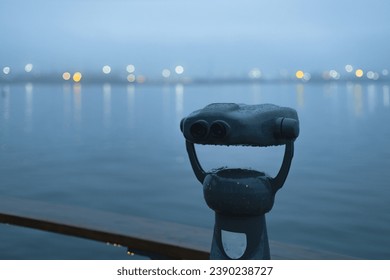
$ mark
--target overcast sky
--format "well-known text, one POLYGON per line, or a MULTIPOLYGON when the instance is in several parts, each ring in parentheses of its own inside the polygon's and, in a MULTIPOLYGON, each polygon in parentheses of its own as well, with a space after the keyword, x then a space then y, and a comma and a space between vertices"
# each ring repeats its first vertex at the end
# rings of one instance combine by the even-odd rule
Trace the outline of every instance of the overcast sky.
POLYGON ((256 66, 264 71, 292 70, 298 68, 310 71, 338 68, 348 64, 379 71, 384 68, 390 68, 390 1, 370 0, 343 1, 339 0, 320 1, 304 0, 265 1, 255 0, 224 1, 220 0, 199 0, 195 1, 177 0, 122 0, 72 0, 66 1, 44 0, 27 1, 17 0, 0 0, 0 68, 7 65, 17 69, 30 62, 36 67, 59 71, 65 68, 93 69, 108 64, 118 68, 131 63, 136 64, 145 74, 159 72, 165 67, 181 64, 191 73, 239 72, 256 66))

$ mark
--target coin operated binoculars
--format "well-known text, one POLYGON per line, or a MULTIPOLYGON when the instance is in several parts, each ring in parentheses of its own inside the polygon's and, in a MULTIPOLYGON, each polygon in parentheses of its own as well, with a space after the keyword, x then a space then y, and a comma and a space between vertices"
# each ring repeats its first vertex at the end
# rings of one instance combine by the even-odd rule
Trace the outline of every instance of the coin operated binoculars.
POLYGON ((283 186, 289 171, 294 151, 294 142, 299 134, 299 123, 297 112, 293 109, 270 104, 250 105, 227 103, 214 103, 192 113, 181 121, 181 130, 186 140, 186 147, 192 168, 196 177, 203 185, 204 198, 208 206, 215 211, 215 223, 210 255, 210 259, 270 259, 270 253, 265 218, 265 214, 272 209, 276 192, 283 186), (209 172, 203 170, 197 157, 194 144, 219 145, 268 146, 285 145, 285 150, 282 165, 277 175, 273 178, 262 172, 249 169, 231 168, 222 168, 209 172))

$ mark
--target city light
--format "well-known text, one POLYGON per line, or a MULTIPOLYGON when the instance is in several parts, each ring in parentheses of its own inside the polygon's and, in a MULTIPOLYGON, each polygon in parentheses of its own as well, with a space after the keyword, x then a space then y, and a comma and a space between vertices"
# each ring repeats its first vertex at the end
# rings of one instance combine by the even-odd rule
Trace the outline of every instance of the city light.
POLYGON ((11 69, 11 68, 7 66, 3 68, 3 72, 6 76, 7 75, 10 73, 11 69))
POLYGON ((169 78, 171 74, 171 71, 168 69, 163 69, 162 72, 162 76, 165 78, 169 78))
POLYGON ((129 74, 127 77, 127 81, 131 83, 135 82, 136 78, 134 74, 129 74))
POLYGON ((353 70, 353 66, 349 64, 345 66, 345 68, 346 72, 351 73, 353 70))
POLYGON ((77 83, 81 81, 82 77, 82 74, 79 72, 77 72, 73 74, 73 81, 77 83))
POLYGON ((311 78, 311 74, 307 72, 305 73, 304 74, 304 75, 302 79, 305 81, 309 81, 311 78))
POLYGON ((368 71, 366 75, 368 79, 373 80, 378 80, 379 78, 379 74, 375 72, 371 71, 368 71))
POLYGON ((102 70, 104 74, 108 74, 111 73, 111 67, 108 65, 104 65, 106 66, 103 66, 102 70))
POLYGON ((361 69, 357 69, 355 72, 355 76, 359 78, 363 77, 364 73, 365 72, 361 69))
POLYGON ((141 75, 139 76, 137 76, 136 79, 137 83, 141 83, 141 84, 145 82, 146 80, 145 76, 141 75))
POLYGON ((302 79, 304 76, 305 75, 303 71, 301 70, 297 70, 299 71, 296 71, 295 75, 297 79, 302 79))
POLYGON ((248 74, 250 78, 254 79, 258 79, 261 78, 262 74, 263 73, 259 70, 261 69, 255 68, 254 68, 250 70, 249 74, 248 74))
POLYGON ((184 73, 184 67, 180 65, 179 65, 175 67, 175 70, 176 74, 180 75, 184 73))
POLYGON ((66 81, 70 80, 71 76, 72 75, 68 72, 65 72, 62 74, 62 78, 66 81))
POLYGON ((126 70, 128 73, 132 73, 135 72, 135 66, 131 64, 129 65, 127 65, 126 70))
POLYGON ((329 76, 334 79, 336 80, 340 79, 340 75, 341 77, 340 73, 339 73, 335 70, 330 70, 329 72, 329 76))
POLYGON ((30 63, 28 63, 29 64, 26 64, 24 69, 26 70, 24 71, 28 73, 32 71, 33 67, 34 66, 30 63))
MULTIPOLYGON (((259 67, 249 68, 245 76, 241 69, 236 69, 236 71, 219 73, 209 74, 203 77, 192 77, 188 75, 181 75, 188 69, 179 64, 171 68, 163 68, 153 76, 136 74, 136 67, 132 64, 128 64, 123 68, 113 72, 113 66, 108 64, 96 69, 105 75, 109 75, 112 80, 139 84, 146 83, 151 81, 165 83, 168 81, 182 83, 193 83, 206 78, 211 81, 216 80, 236 81, 244 79, 249 82, 254 80, 269 81, 297 81, 301 82, 324 81, 351 81, 358 79, 362 81, 368 81, 372 82, 379 81, 390 81, 390 68, 368 69, 356 67, 349 64, 345 64, 340 68, 329 68, 332 70, 325 70, 317 69, 317 72, 307 72, 302 69, 294 70, 284 69, 273 74, 263 72, 259 67)), ((77 83, 86 78, 79 72, 64 71, 49 73, 47 69, 40 67, 38 72, 35 71, 35 65, 28 63, 21 67, 16 68, 11 65, 4 65, 0 66, 0 82, 5 81, 16 81, 53 80, 60 78, 63 81, 73 81, 77 83), (36 75, 26 74, 32 71, 36 75)), ((98 81, 103 77, 96 75, 95 69, 89 68, 91 75, 88 75, 87 81, 98 81)), ((66 66, 72 68, 75 66, 66 66)))

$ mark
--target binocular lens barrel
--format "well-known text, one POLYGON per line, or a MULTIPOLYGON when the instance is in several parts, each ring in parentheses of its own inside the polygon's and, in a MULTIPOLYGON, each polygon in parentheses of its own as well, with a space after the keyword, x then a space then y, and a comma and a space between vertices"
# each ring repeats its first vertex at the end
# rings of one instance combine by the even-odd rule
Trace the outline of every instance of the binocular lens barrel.
POLYGON ((224 122, 220 121, 216 121, 211 124, 210 131, 213 137, 220 139, 224 138, 227 136, 228 130, 228 125, 224 122))
POLYGON ((207 122, 203 120, 200 120, 193 123, 190 128, 190 132, 191 136, 195 139, 202 139, 206 137, 208 133, 209 128, 207 122))
POLYGON ((226 137, 228 133, 229 129, 229 125, 223 121, 217 120, 219 121, 215 121, 209 126, 208 122, 204 120, 199 120, 190 125, 190 133, 194 140, 201 140, 207 138, 207 137, 210 131, 211 136, 217 139, 222 139, 226 137))

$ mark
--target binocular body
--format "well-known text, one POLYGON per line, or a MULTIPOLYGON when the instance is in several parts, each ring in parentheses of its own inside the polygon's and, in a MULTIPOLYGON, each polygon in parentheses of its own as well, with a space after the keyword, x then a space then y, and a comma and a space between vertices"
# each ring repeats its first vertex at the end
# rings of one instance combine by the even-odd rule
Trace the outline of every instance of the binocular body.
POLYGON ((299 136, 299 123, 297 114, 295 110, 287 107, 281 107, 271 104, 250 105, 230 103, 213 103, 200 110, 197 110, 181 121, 181 129, 186 140, 192 143, 199 144, 231 145, 270 146, 279 145, 283 145, 299 136))
POLYGON ((269 104, 251 105, 228 103, 213 103, 199 110, 195 111, 181 121, 180 128, 186 140, 186 147, 192 167, 196 177, 203 186, 204 197, 207 204, 215 213, 215 220, 214 231, 210 255, 210 259, 270 259, 270 254, 265 219, 265 214, 269 212, 273 206, 276 192, 283 186, 289 171, 294 152, 294 142, 299 134, 299 122, 297 112, 293 109, 269 104), (195 144, 261 146, 268 146, 285 145, 285 150, 282 165, 276 177, 271 177, 262 172, 248 169, 230 168, 222 168, 209 172, 204 171, 196 155, 195 144), (239 236, 241 240, 238 246, 230 245, 230 241, 226 240, 227 236, 239 236))
POLYGON ((211 249, 210 254, 210 259, 270 259, 270 251, 268 241, 267 232, 264 214, 270 211, 274 205, 275 192, 268 177, 265 173, 253 170, 224 168, 215 172, 207 174, 203 183, 203 191, 205 200, 208 206, 215 211, 215 222, 211 249), (235 237, 232 241, 225 237, 230 235, 235 237), (237 237, 241 237, 238 242, 234 241, 237 237))

